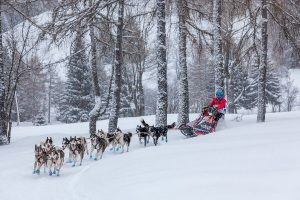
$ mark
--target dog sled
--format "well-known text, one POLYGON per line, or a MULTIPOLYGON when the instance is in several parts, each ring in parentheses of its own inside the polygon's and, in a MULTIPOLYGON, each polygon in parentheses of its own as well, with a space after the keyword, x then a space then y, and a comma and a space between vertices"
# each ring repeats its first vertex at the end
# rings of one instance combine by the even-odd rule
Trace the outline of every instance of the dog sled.
POLYGON ((188 137, 194 137, 200 135, 205 135, 215 131, 217 126, 217 122, 215 119, 215 117, 217 113, 218 112, 216 108, 212 107, 207 107, 198 118, 197 117, 194 121, 188 122, 190 123, 180 125, 178 128, 181 132, 184 135, 188 137))

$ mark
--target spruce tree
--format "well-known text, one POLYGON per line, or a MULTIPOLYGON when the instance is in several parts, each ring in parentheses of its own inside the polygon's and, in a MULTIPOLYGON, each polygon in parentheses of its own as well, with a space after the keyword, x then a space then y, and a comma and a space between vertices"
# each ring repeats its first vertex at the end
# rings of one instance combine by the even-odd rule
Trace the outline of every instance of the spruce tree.
POLYGON ((88 59, 86 54, 84 50, 85 46, 82 35, 80 31, 76 32, 76 37, 74 43, 71 48, 71 54, 68 66, 67 77, 67 81, 65 85, 65 90, 60 108, 60 120, 64 121, 68 123, 76 122, 80 120, 81 116, 88 114, 91 110, 93 108, 94 100, 92 91, 91 74, 90 70, 88 66, 88 59))
MULTIPOLYGON (((265 99, 266 103, 274 105, 278 105, 280 104, 281 90, 279 74, 275 68, 271 66, 267 68, 266 74, 265 99)), ((256 107, 258 103, 258 85, 259 81, 258 72, 257 68, 252 68, 250 74, 249 85, 241 102, 240 103, 241 106, 247 109, 250 109, 256 107)))

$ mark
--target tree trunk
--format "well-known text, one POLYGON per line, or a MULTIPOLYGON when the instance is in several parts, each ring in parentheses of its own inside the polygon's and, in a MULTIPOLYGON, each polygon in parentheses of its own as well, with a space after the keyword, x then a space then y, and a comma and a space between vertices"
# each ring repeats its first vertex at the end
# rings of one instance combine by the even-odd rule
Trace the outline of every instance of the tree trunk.
POLYGON ((117 25, 117 38, 115 50, 115 60, 114 81, 114 89, 112 93, 112 100, 110 114, 108 131, 111 132, 115 131, 117 127, 119 115, 120 107, 120 99, 121 89, 122 69, 123 62, 122 51, 122 46, 123 26, 124 6, 124 0, 119 0, 118 22, 117 25))
POLYGON ((137 85, 138 99, 137 97, 138 103, 138 107, 139 109, 138 114, 139 116, 143 116, 145 113, 145 104, 144 91, 142 83, 142 76, 143 72, 142 69, 139 69, 138 74, 137 85))
POLYGON ((16 90, 15 93, 15 101, 16 107, 17 121, 17 126, 21 125, 20 124, 20 119, 19 106, 17 94, 16 90))
POLYGON ((156 125, 159 126, 166 126, 167 124, 167 116, 168 98, 167 77, 167 72, 166 51, 166 44, 165 11, 165 0, 158 0, 156 1, 157 5, 157 38, 158 42, 157 47, 157 57, 158 65, 157 63, 158 83, 157 105, 156 112, 156 125))
POLYGON ((215 72, 215 90, 220 89, 224 89, 224 72, 223 65, 222 46, 221 27, 221 10, 222 12, 221 5, 221 0, 214 0, 213 3, 213 52, 213 57, 215 72))
POLYGON ((189 94, 188 85, 187 64, 187 57, 186 48, 187 44, 186 40, 187 36, 186 17, 188 14, 187 8, 187 4, 186 0, 178 0, 177 3, 177 7, 179 22, 179 77, 178 75, 179 81, 179 88, 178 92, 179 92, 178 116, 177 121, 178 125, 185 124, 189 122, 189 94))
POLYGON ((50 67, 49 70, 49 77, 50 75, 49 80, 49 84, 48 99, 48 124, 52 123, 51 122, 51 97, 52 93, 51 95, 52 85, 52 72, 50 67))
MULTIPOLYGON (((100 88, 98 80, 97 63, 96 58, 97 60, 97 50, 95 37, 94 28, 94 20, 91 20, 91 22, 89 25, 89 31, 91 43, 91 59, 92 77, 94 89, 95 99, 95 105, 91 112, 90 111, 89 131, 90 135, 96 133, 97 129, 96 125, 97 121, 101 114, 101 103, 100 88)), ((90 8, 92 5, 92 1, 90 0, 89 3, 90 8)))
POLYGON ((261 58, 259 70, 258 91, 258 107, 257 122, 264 122, 265 120, 266 106, 266 102, 265 98, 266 94, 265 90, 266 86, 266 79, 267 59, 267 53, 268 49, 267 45, 268 41, 267 28, 268 23, 267 14, 267 7, 266 0, 261 0, 261 15, 262 19, 261 38, 261 53, 260 60, 261 58))
POLYGON ((5 83, 4 64, 4 51, 3 46, 2 27, 2 0, 0 0, 0 145, 6 144, 8 143, 7 136, 7 126, 6 122, 7 122, 6 116, 5 105, 5 83))

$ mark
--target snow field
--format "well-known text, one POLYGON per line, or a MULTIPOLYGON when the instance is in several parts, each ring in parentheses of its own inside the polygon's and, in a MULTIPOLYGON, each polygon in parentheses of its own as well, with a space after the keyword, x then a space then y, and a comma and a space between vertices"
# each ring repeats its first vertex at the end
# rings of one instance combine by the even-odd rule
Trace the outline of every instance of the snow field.
MULTIPOLYGON (((42 172, 40 176, 32 174, 34 158, 34 145, 49 136, 53 137, 55 145, 60 146, 62 138, 77 135, 87 136, 88 124, 84 123, 38 127, 16 127, 13 131, 13 139, 11 145, 0 147, 0 191, 2 199, 69 199, 73 200, 116 199, 197 199, 202 198, 207 200, 214 199, 242 200, 277 199, 300 199, 299 187, 300 161, 299 157, 300 143, 300 136, 297 129, 297 124, 300 120, 300 112, 292 112, 290 113, 282 113, 268 114, 266 123, 256 124, 256 115, 250 115, 244 116, 241 122, 232 121, 236 115, 227 115, 225 121, 220 124, 217 132, 207 135, 187 139, 176 130, 169 131, 169 140, 167 144, 161 141, 156 148, 152 142, 146 148, 139 144, 137 136, 133 135, 131 148, 129 153, 115 153, 106 151, 102 160, 96 161, 85 158, 82 166, 71 167, 71 164, 65 164, 62 168, 60 177, 50 177, 42 172)), ((120 120, 119 126, 123 130, 134 130, 140 118, 125 118, 120 120)), ((98 127, 106 129, 108 121, 98 121, 98 127)), ((151 125, 154 121, 154 116, 146 116, 145 121, 151 125)), ((169 123, 175 121, 177 115, 169 115, 169 123)), ((192 115, 190 119, 194 119, 197 115, 192 115)), ((65 151, 67 158, 69 152, 65 151)))

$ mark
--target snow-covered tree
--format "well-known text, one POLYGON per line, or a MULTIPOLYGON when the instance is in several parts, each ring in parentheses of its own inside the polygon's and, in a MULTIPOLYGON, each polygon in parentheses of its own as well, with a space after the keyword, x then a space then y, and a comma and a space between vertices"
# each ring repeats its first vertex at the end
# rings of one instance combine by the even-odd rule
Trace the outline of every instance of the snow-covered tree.
POLYGON ((282 88, 283 102, 283 103, 285 107, 288 112, 292 111, 292 110, 295 105, 297 98, 299 94, 299 89, 293 85, 293 80, 289 79, 291 78, 289 76, 285 81, 282 88))
POLYGON ((124 0, 119 0, 118 20, 117 27, 117 37, 115 51, 114 75, 114 81, 112 94, 112 98, 110 110, 110 115, 109 120, 108 131, 111 132, 115 131, 117 127, 120 110, 121 88, 123 60, 122 45, 123 34, 124 6, 124 0))
POLYGON ((7 120, 5 108, 5 83, 4 64, 4 52, 3 43, 2 24, 2 1, 0 1, 0 145, 9 143, 8 142, 7 135, 7 120))
POLYGON ((186 0, 177 0, 177 9, 179 21, 179 70, 178 79, 179 83, 178 96, 179 103, 178 101, 178 117, 177 121, 178 125, 182 124, 186 124, 189 120, 189 90, 188 85, 187 64, 187 50, 186 52, 187 44, 187 34, 186 19, 188 16, 187 4, 186 0))
POLYGON ((168 96, 167 76, 166 43, 166 27, 165 8, 166 4, 165 0, 156 0, 157 8, 157 12, 156 10, 157 16, 157 69, 158 91, 157 97, 156 120, 156 125, 159 126, 166 126, 167 124, 167 118, 168 96))
POLYGON ((222 8, 222 0, 213 0, 213 58, 215 70, 215 90, 220 89, 224 89, 224 72, 223 63, 222 44, 221 30, 222 22, 221 24, 222 8))
POLYGON ((261 0, 261 24, 261 52, 260 59, 261 59, 259 68, 258 83, 258 105, 257 103, 258 109, 257 118, 257 122, 263 122, 265 121, 266 107, 266 73, 267 69, 268 53, 268 32, 267 34, 268 28, 267 30, 268 24, 268 20, 267 1, 265 0, 261 0))
MULTIPOLYGON (((267 69, 266 73, 265 100, 266 104, 274 105, 278 105, 277 106, 281 104, 281 90, 280 77, 277 70, 270 63, 267 69)), ((249 84, 250 84, 247 88, 245 92, 245 94, 241 102, 242 107, 249 109, 256 107, 258 103, 258 87, 259 79, 258 74, 259 76, 258 68, 253 68, 256 66, 254 65, 250 73, 249 84)))
POLYGON ((83 36, 81 32, 82 31, 78 31, 72 47, 72 51, 73 56, 69 60, 67 67, 68 70, 67 75, 67 82, 66 82, 64 98, 65 104, 60 109, 60 120, 69 123, 76 122, 80 119, 83 114, 88 114, 91 110, 93 106, 94 102, 92 87, 91 78, 91 72, 88 66, 88 61, 87 56, 85 52, 85 45, 83 40, 83 36))

